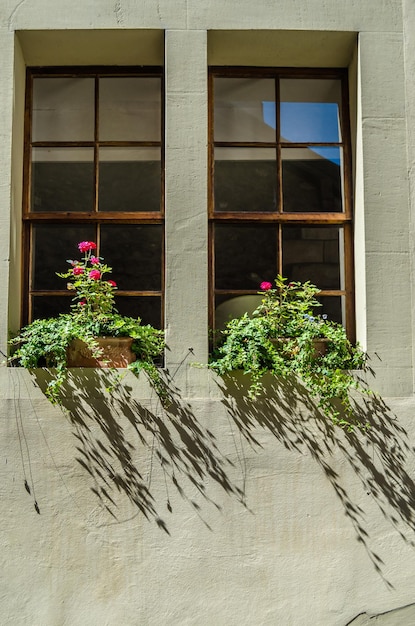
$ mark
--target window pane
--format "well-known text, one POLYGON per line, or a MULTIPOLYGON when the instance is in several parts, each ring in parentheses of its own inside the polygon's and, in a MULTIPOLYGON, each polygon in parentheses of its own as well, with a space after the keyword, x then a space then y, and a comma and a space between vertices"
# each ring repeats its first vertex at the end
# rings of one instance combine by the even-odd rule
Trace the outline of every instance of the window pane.
POLYGON ((339 323, 344 325, 346 319, 345 308, 346 300, 345 296, 323 296, 316 299, 323 305, 320 307, 315 309, 315 313, 320 315, 325 314, 327 315, 329 320, 339 323))
POLYGON ((262 281, 273 281, 277 273, 277 227, 272 225, 250 225, 218 224, 215 227, 215 280, 217 289, 223 289, 258 290, 262 281))
POLYGON ((38 212, 89 212, 94 210, 94 153, 92 148, 34 148, 32 152, 31 197, 31 211, 38 212))
POLYGON ((52 77, 42 78, 33 78, 33 112, 32 141, 92 141, 94 137, 94 78, 62 78, 52 77))
POLYGON ((161 78, 125 77, 106 77, 99 80, 99 140, 104 141, 159 141, 161 137, 161 78))
POLYGON ((99 170, 99 211, 160 211, 161 187, 161 172, 160 149, 156 148, 107 148, 100 148, 99 155, 100 159, 99 170))
POLYGON ((81 255, 76 244, 84 240, 95 241, 95 229, 93 225, 75 226, 69 224, 53 225, 42 225, 33 225, 32 246, 33 253, 32 266, 32 285, 35 290, 66 290, 65 280, 56 276, 56 272, 66 272, 68 267, 67 259, 80 259, 81 255))
POLYGON ((70 312, 70 306, 72 301, 70 297, 60 296, 34 296, 32 299, 32 319, 43 319, 51 317, 55 317, 61 313, 66 313, 70 312))
POLYGON ((215 297, 215 329, 224 329, 225 325, 230 319, 242 316, 246 312, 251 314, 256 307, 261 303, 262 296, 256 295, 228 296, 220 295, 215 297))
POLYGON ((214 118, 215 131, 214 135, 215 141, 226 141, 233 142, 238 141, 275 142, 275 83, 273 79, 235 78, 224 78, 216 77, 214 84, 214 118))
POLYGON ((281 79, 280 84, 280 95, 281 101, 280 116, 281 132, 280 130, 281 141, 286 142, 306 143, 311 142, 323 142, 336 143, 341 142, 340 116, 341 108, 341 80, 329 79, 281 79))
POLYGON ((112 279, 116 281, 120 290, 135 291, 156 291, 161 290, 163 233, 162 225, 149 224, 144 225, 101 225, 101 239, 100 254, 105 258, 105 262, 113 268, 112 279))
POLYGON ((343 212, 342 175, 342 149, 337 147, 306 147, 302 148, 282 148, 282 175, 283 197, 283 211, 288 212, 343 212))
POLYGON ((271 212, 277 210, 277 188, 276 151, 272 149, 250 148, 215 148, 215 157, 214 185, 215 191, 215 211, 221 212, 234 211, 242 211, 246 212, 261 211, 271 212))
POLYGON ((283 230, 283 275, 290 280, 304 282, 308 280, 315 284, 321 289, 344 289, 344 270, 343 255, 344 251, 343 230, 340 226, 285 226, 283 230))
POLYGON ((161 328, 162 315, 161 314, 161 296, 124 296, 119 296, 115 298, 116 306, 120 314, 136 318, 141 318, 142 324, 150 324, 157 328, 161 328))

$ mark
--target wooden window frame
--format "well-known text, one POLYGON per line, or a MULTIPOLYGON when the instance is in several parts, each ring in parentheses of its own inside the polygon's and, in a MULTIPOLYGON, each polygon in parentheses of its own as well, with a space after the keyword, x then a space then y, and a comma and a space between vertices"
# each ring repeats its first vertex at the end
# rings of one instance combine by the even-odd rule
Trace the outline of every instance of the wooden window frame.
POLYGON ((100 243, 99 228, 101 224, 141 225, 146 224, 162 224, 161 286, 159 290, 150 291, 142 290, 117 290, 117 296, 156 296, 161 298, 161 327, 164 327, 164 285, 165 281, 164 260, 165 255, 164 244, 164 164, 165 160, 164 137, 165 114, 164 109, 164 68, 160 66, 130 66, 126 67, 110 66, 84 66, 62 67, 28 67, 26 72, 25 111, 23 185, 22 228, 22 293, 21 326, 33 321, 31 301, 31 296, 71 296, 66 290, 34 290, 31 284, 32 270, 31 237, 32 227, 37 224, 66 224, 71 225, 94 224, 98 249, 100 243), (87 147, 94 150, 94 209, 90 212, 36 212, 31 210, 32 147, 87 147), (158 147, 161 153, 160 206, 159 211, 98 211, 98 168, 100 147, 158 147), (95 124, 93 141, 31 141, 32 125, 33 79, 39 77, 73 78, 82 77, 95 78, 95 99, 94 106, 95 124), (99 125, 98 102, 99 95, 98 82, 100 77, 151 77, 160 78, 161 115, 160 124, 160 141, 100 141, 98 134, 99 125))
POLYGON ((350 340, 355 341, 354 259, 351 137, 350 130, 348 76, 347 69, 319 68, 270 68, 210 66, 209 71, 208 163, 209 168, 208 185, 209 255, 209 326, 214 329, 215 323, 215 295, 256 295, 258 290, 249 290, 215 289, 214 234, 214 224, 272 224, 278 226, 278 273, 282 274, 282 225, 310 226, 329 225, 342 227, 344 234, 344 289, 321 290, 319 296, 345 296, 345 327, 350 340), (342 100, 341 126, 342 132, 341 141, 337 143, 312 142, 300 143, 281 141, 277 132, 274 142, 244 142, 214 141, 214 81, 216 77, 235 78, 270 78, 275 80, 277 106, 279 106, 278 78, 311 78, 338 79, 341 83, 342 100), (241 147, 272 148, 277 150, 276 170, 279 185, 278 210, 274 212, 233 212, 215 211, 214 200, 214 150, 221 147, 241 147), (282 183, 281 149, 287 146, 297 148, 312 146, 337 146, 343 149, 343 169, 344 177, 343 200, 343 212, 334 212, 284 213, 282 209, 282 183))

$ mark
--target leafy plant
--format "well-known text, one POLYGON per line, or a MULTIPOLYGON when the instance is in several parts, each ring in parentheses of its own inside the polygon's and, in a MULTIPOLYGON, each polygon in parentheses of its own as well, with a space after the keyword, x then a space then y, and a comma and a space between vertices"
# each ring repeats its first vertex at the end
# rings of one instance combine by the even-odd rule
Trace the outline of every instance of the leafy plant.
POLYGON ((251 315, 245 314, 228 322, 222 334, 222 340, 216 348, 208 366, 221 375, 239 369, 250 376, 249 396, 252 400, 265 391, 261 378, 267 372, 287 380, 296 374, 318 403, 323 412, 335 423, 351 429, 355 421, 349 393, 353 388, 367 393, 367 389, 357 380, 352 371, 365 368, 366 355, 359 346, 354 346, 347 337, 344 327, 338 323, 328 320, 327 315, 316 315, 313 310, 321 305, 316 298, 319 289, 311 283, 289 282, 279 274, 275 281, 275 288, 268 282, 261 283, 262 302, 251 315), (324 347, 320 346, 323 339, 324 347))
POLYGON ((113 280, 104 280, 105 275, 110 273, 113 269, 104 263, 102 258, 92 255, 97 245, 93 242, 80 242, 77 247, 85 256, 80 260, 69 260, 70 267, 66 273, 56 273, 60 277, 67 280, 67 288, 74 292, 71 307, 71 313, 62 313, 55 318, 37 319, 21 330, 19 335, 11 340, 10 344, 14 350, 9 362, 29 369, 39 367, 55 368, 51 381, 47 385, 46 394, 52 402, 61 404, 60 390, 67 376, 67 350, 73 339, 79 339, 84 342, 94 358, 102 358, 102 350, 96 341, 97 337, 129 337, 133 338, 132 349, 136 356, 136 360, 128 366, 136 375, 143 369, 147 374, 151 383, 163 401, 166 399, 166 392, 158 369, 155 362, 162 354, 164 347, 164 333, 150 325, 142 325, 140 319, 120 315, 116 310, 114 302, 114 295, 117 285, 113 280))

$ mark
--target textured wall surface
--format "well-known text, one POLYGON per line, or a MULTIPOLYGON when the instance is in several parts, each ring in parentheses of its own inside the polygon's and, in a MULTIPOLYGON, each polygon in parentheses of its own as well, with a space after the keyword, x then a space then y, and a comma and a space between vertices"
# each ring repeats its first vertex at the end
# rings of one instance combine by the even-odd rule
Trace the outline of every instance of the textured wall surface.
POLYGON ((415 9, 411 0, 278 0, 209 0, 93 0, 89 1, 3 0, 0 10, 0 108, 0 349, 5 352, 9 330, 18 328, 24 74, 26 64, 160 64, 165 58, 166 102, 166 368, 174 394, 172 406, 163 410, 145 380, 128 375, 114 394, 106 393, 108 373, 75 371, 68 384, 64 410, 52 407, 42 394, 43 373, 0 368, 0 487, 2 522, 0 526, 0 613, 4 624, 35 626, 232 625, 333 626, 413 623, 415 592, 415 485, 413 367, 413 232, 415 133, 415 9), (370 382, 380 395, 358 400, 357 411, 372 425, 366 433, 345 433, 327 423, 302 391, 269 379, 264 399, 248 403, 244 378, 222 380, 191 364, 207 360, 207 63, 349 67, 355 171, 356 267, 358 335, 369 351, 375 375, 370 382))

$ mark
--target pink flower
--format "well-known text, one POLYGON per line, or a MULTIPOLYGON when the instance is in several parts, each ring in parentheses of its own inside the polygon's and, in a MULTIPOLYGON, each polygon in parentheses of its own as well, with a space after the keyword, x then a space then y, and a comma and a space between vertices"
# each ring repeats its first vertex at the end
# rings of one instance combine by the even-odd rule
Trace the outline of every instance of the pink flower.
POLYGON ((86 301, 84 300, 81 301, 77 304, 82 307, 86 305, 86 301))
POLYGON ((100 262, 99 258, 94 256, 93 255, 90 259, 90 263, 93 265, 98 265, 100 262))
POLYGON ((84 273, 84 269, 80 266, 75 266, 72 271, 74 276, 79 275, 80 275, 84 273))
POLYGON ((93 242, 87 241, 83 241, 78 244, 78 248, 82 253, 86 252, 90 250, 96 249, 96 244, 93 242))
POLYGON ((89 278, 93 280, 99 280, 101 277, 101 272, 98 270, 94 269, 89 272, 89 278))
POLYGON ((113 287, 117 287, 117 283, 116 282, 112 280, 108 280, 107 282, 113 287))
POLYGON ((272 284, 269 282, 265 281, 260 284, 260 289, 263 291, 267 291, 271 289, 272 289, 272 284))

